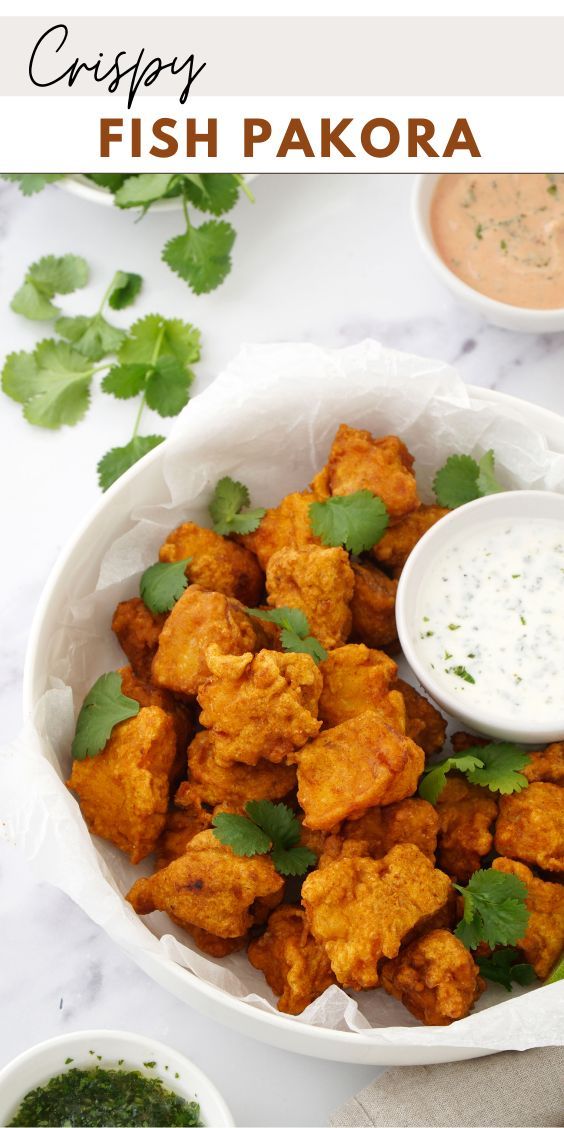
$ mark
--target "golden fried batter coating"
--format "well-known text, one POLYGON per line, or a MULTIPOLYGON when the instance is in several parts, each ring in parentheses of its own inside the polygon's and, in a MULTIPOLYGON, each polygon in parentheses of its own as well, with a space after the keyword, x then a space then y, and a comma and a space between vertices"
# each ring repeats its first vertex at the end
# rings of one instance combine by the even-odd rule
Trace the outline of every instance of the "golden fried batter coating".
POLYGON ((301 889, 307 923, 313 935, 325 948, 338 982, 344 986, 359 990, 376 986, 379 979, 379 962, 383 957, 394 958, 402 945, 416 927, 433 922, 435 917, 448 903, 451 887, 449 877, 434 868, 427 858, 413 844, 396 845, 381 861, 366 857, 346 857, 308 875, 301 889))
POLYGON ((426 756, 431 756, 441 751, 445 742, 447 722, 440 712, 433 706, 429 700, 408 683, 398 678, 395 688, 401 692, 404 699, 406 714, 406 732, 409 737, 422 748, 426 756))
POLYGON ((355 716, 369 708, 376 708, 395 682, 397 671, 396 663, 383 652, 370 649, 363 644, 349 644, 331 651, 319 667, 323 678, 323 687, 319 703, 319 716, 326 727, 331 727, 355 716))
POLYGON ((159 708, 152 706, 140 709, 138 715, 116 725, 103 751, 94 757, 80 761, 74 760, 68 787, 78 795, 83 816, 91 832, 112 842, 127 854, 135 864, 152 852, 165 824, 169 793, 169 779, 176 753, 176 739, 172 717, 159 708))
POLYGON ((139 597, 118 603, 113 616, 112 628, 137 677, 144 681, 150 681, 152 661, 157 649, 160 634, 167 617, 166 613, 160 614, 153 614, 139 597))
POLYGON ((352 428, 345 424, 341 424, 334 439, 327 466, 327 483, 332 495, 347 495, 362 489, 368 489, 383 500, 391 518, 398 518, 419 507, 415 477, 412 471, 413 459, 403 442, 395 436, 374 439, 369 431, 352 428))
POLYGON ((523 769, 523 773, 530 783, 543 781, 564 786, 564 742, 550 744, 543 750, 530 753, 530 763, 523 769))
POLYGON ((343 858, 358 857, 371 857, 371 852, 368 844, 365 840, 359 839, 346 839, 335 833, 327 836, 318 859, 318 868, 322 869, 336 861, 343 858))
POLYGON ((522 791, 500 797, 498 817, 495 834, 495 847, 498 853, 510 858, 517 858, 549 871, 564 872, 564 806, 562 789, 553 783, 535 782, 522 791))
POLYGON ((414 510, 389 526, 378 543, 371 550, 371 554, 380 566, 395 571, 403 567, 409 555, 422 536, 439 520, 451 511, 434 505, 428 505, 414 510))
POLYGON ((451 741, 453 751, 458 753, 466 751, 473 747, 482 747, 489 743, 487 738, 476 736, 466 732, 461 731, 452 734, 451 741))
POLYGON ((381 984, 388 993, 399 1000, 414 1016, 426 1025, 446 1025, 469 1014, 486 985, 479 976, 478 969, 469 951, 451 932, 443 929, 436 929, 425 934, 407 945, 396 958, 383 964, 381 971, 381 984))
POLYGON ((350 632, 352 621, 350 606, 354 588, 354 576, 347 552, 342 548, 312 545, 302 548, 282 548, 271 556, 267 567, 266 582, 269 606, 296 608, 304 612, 308 621, 310 632, 326 648, 339 647, 345 643, 350 632))
POLYGON ((190 580, 205 590, 218 592, 236 599, 247 606, 255 607, 262 595, 264 578, 255 556, 242 546, 192 522, 186 522, 170 533, 161 547, 159 554, 160 562, 171 562, 191 558, 187 570, 190 580))
POLYGON ((243 937, 253 922, 251 908, 257 899, 280 893, 284 883, 269 857, 237 857, 228 846, 222 845, 211 831, 207 829, 193 838, 182 856, 148 878, 139 878, 126 897, 136 912, 142 915, 158 910, 168 912, 180 926, 196 926, 215 936, 229 939, 243 937))
POLYGON ((353 561, 351 565, 355 576, 355 585, 351 604, 352 618, 352 637, 364 643, 371 648, 378 649, 389 646, 394 646, 398 644, 395 614, 395 605, 397 586, 397 581, 390 578, 373 564, 353 561))
POLYGON ((244 948, 246 944, 246 936, 235 938, 226 938, 217 936, 205 930, 192 925, 188 926, 177 920, 176 922, 190 934, 199 949, 213 958, 222 958, 244 948))
POLYGON ((549 975, 564 949, 564 885, 542 880, 534 876, 529 868, 522 863, 504 858, 496 858, 491 867, 501 872, 513 874, 522 880, 528 888, 527 905, 530 914, 526 934, 516 944, 539 978, 544 979, 549 975))
POLYGON ((197 734, 188 748, 188 759, 189 781, 181 784, 175 800, 179 806, 198 800, 212 806, 228 803, 235 808, 243 809, 246 802, 253 800, 280 800, 296 787, 296 769, 294 765, 278 764, 262 759, 254 766, 236 762, 220 763, 215 756, 216 736, 207 730, 197 734))
POLYGON ((393 846, 407 842, 416 845, 424 855, 434 863, 439 823, 439 818, 435 809, 431 804, 421 798, 407 798, 388 806, 370 808, 360 818, 346 821, 339 832, 346 840, 362 840, 367 843, 370 855, 374 858, 383 858, 393 846))
POLYGON ((358 716, 322 733, 303 748, 298 756, 298 800, 304 812, 304 824, 314 829, 331 829, 343 819, 360 814, 369 807, 394 803, 414 793, 424 765, 423 751, 410 740, 390 728, 374 710, 368 710, 358 716))
POLYGON ((253 552, 257 557, 261 568, 266 571, 271 555, 283 548, 292 548, 297 549, 320 543, 319 539, 312 532, 309 515, 309 506, 318 499, 316 493, 305 491, 292 493, 283 498, 277 507, 267 510, 257 529, 252 533, 236 536, 237 542, 253 552))
POLYGON ((154 705, 171 714, 173 719, 177 738, 177 753, 182 756, 182 768, 184 764, 184 755, 188 742, 193 730, 193 721, 185 704, 177 699, 168 691, 141 680, 135 675, 131 667, 127 666, 118 670, 122 680, 121 689, 124 695, 138 701, 140 705, 144 707, 154 705))
POLYGON ((310 655, 303 653, 280 653, 263 649, 256 655, 222 655, 214 648, 209 648, 207 658, 212 675, 201 687, 197 698, 202 708, 200 723, 214 732, 214 756, 222 764, 236 761, 255 766, 262 758, 278 764, 286 760, 311 737, 317 735, 321 724, 317 719, 318 702, 322 685, 321 675, 310 655))
POLYGON ((457 881, 464 884, 482 864, 482 858, 491 851, 493 843, 492 825, 497 815, 497 801, 487 789, 468 783, 463 776, 454 773, 447 777, 446 783, 437 800, 437 810, 439 822, 437 865, 457 881))
POLYGON ((196 585, 190 585, 174 606, 161 633, 157 652, 152 664, 152 679, 157 685, 185 695, 196 695, 201 684, 211 673, 205 656, 209 647, 214 646, 222 654, 240 655, 258 649, 262 639, 262 633, 247 614, 241 603, 220 593, 205 591, 196 585))
POLYGON ((210 827, 212 815, 200 805, 193 803, 190 807, 185 809, 172 809, 167 814, 164 828, 156 846, 155 870, 160 870, 184 854, 189 843, 196 835, 210 827))
POLYGON ((290 1014, 299 1014, 328 987, 335 982, 325 950, 317 943, 308 931, 303 910, 297 906, 284 905, 274 911, 269 918, 266 932, 258 939, 251 941, 248 948, 248 957, 251 964, 263 972, 268 983, 275 994, 279 995, 278 1010, 290 1014))

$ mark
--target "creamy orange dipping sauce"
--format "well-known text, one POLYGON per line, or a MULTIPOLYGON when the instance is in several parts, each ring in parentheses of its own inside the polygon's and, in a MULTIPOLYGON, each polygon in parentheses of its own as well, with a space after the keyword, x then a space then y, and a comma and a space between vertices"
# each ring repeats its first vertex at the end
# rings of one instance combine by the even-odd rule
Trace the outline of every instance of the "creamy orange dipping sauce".
POLYGON ((449 174, 440 176, 431 204, 431 230, 436 247, 448 268, 467 284, 489 297, 516 306, 538 309, 564 308, 564 174, 449 174))

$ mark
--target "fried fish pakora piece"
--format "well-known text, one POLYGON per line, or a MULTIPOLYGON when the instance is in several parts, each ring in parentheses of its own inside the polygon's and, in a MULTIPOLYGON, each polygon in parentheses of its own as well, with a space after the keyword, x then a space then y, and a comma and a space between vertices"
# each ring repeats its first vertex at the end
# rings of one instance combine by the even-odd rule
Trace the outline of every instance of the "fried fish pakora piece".
POLYGON ((136 676, 144 681, 150 681, 152 661, 157 649, 160 634, 167 617, 166 613, 154 615, 138 596, 126 601, 120 602, 117 606, 112 619, 112 628, 122 649, 126 655, 136 676))
POLYGON ((429 700, 408 683, 398 678, 395 688, 401 692, 404 699, 406 711, 406 732, 409 737, 422 748, 426 756, 431 756, 441 751, 445 742, 447 722, 440 712, 433 706, 429 700))
POLYGON ((261 627, 255 625, 239 602, 220 593, 205 591, 196 585, 191 585, 175 604, 162 630, 157 651, 152 664, 152 679, 157 685, 188 696, 196 695, 201 684, 211 674, 206 659, 208 648, 214 645, 220 653, 238 655, 258 649, 262 641, 261 627))
POLYGON ((157 910, 166 911, 180 926, 196 926, 217 937, 230 939, 244 936, 254 921, 251 909, 257 899, 281 893, 284 883, 269 857, 237 857, 228 847, 221 844, 211 830, 206 830, 194 837, 182 856, 150 877, 137 879, 126 898, 137 913, 143 915, 157 910))
POLYGON ((215 648, 210 648, 206 654, 212 676, 201 687, 197 698, 202 708, 200 723, 215 733, 214 754, 219 763, 224 764, 235 761, 255 766, 263 758, 277 764, 287 760, 311 737, 317 735, 321 724, 317 719, 318 702, 322 684, 321 675, 310 655, 303 653, 281 653, 263 650, 256 655, 246 654, 239 657, 219 654, 215 648))
POLYGON ((369 431, 352 428, 345 424, 340 425, 332 445, 327 465, 327 483, 332 495, 347 495, 366 488, 383 500, 391 518, 398 518, 419 507, 415 477, 412 471, 413 459, 403 442, 394 435, 375 439, 369 431))
POLYGON ((337 833, 327 835, 321 852, 318 859, 318 868, 322 869, 338 860, 343 858, 358 857, 371 857, 369 845, 366 841, 359 839, 346 839, 337 833))
POLYGON ((364 840, 368 845, 370 856, 377 859, 385 856, 393 846, 407 842, 416 845, 424 855, 434 863, 439 823, 439 817, 433 805, 420 798, 407 798, 388 806, 370 808, 360 818, 346 821, 339 832, 346 840, 364 840))
POLYGON ((383 957, 394 958, 398 953, 402 942, 411 937, 413 930, 426 924, 432 927, 435 917, 448 904, 452 884, 446 875, 435 869, 415 845, 404 844, 396 846, 381 860, 364 857, 346 857, 308 875, 302 887, 302 898, 310 931, 325 948, 338 982, 343 986, 360 990, 376 986, 379 980, 379 963, 383 957))
POLYGON ((465 884, 475 871, 481 868, 482 858, 491 851, 493 843, 493 824, 497 815, 497 801, 487 789, 468 783, 463 776, 453 773, 447 777, 446 783, 437 800, 437 810, 439 825, 437 864, 457 882, 465 884))
POLYGON ((189 780, 181 784, 175 799, 177 805, 191 804, 195 800, 214 806, 228 802, 236 809, 243 810, 246 801, 266 799, 273 801, 282 799, 296 787, 296 769, 294 765, 278 764, 262 759, 254 766, 236 762, 220 763, 215 756, 216 736, 208 731, 197 733, 188 749, 188 760, 189 780))
POLYGON ((327 727, 331 727, 355 716, 369 708, 376 708, 395 683, 397 672, 397 664, 382 651, 372 650, 362 644, 347 644, 331 651, 319 667, 323 678, 323 687, 319 703, 319 716, 327 727))
POLYGON ((529 868, 522 863, 505 858, 496 858, 492 864, 493 869, 514 875, 524 882, 528 891, 526 904, 530 915, 525 936, 515 944, 533 968, 538 978, 544 979, 550 974, 564 947, 564 886, 555 882, 546 881, 535 877, 529 868))
POLYGON ((410 740, 390 728, 374 710, 367 710, 356 717, 322 733, 303 748, 298 755, 298 800, 304 812, 304 824, 313 829, 331 829, 344 819, 359 815, 369 807, 394 803, 414 793, 424 765, 424 755, 421 749, 410 740))
POLYGON ((185 522, 168 535, 159 552, 160 562, 174 562, 190 557, 187 572, 191 581, 205 590, 218 592, 238 600, 245 605, 255 607, 259 601, 263 590, 264 578, 255 555, 242 546, 192 522, 185 522))
POLYGON ((174 808, 167 813, 164 828, 156 845, 156 852, 155 869, 160 870, 184 854, 188 845, 196 835, 210 827, 212 815, 199 804, 193 802, 190 806, 183 809, 174 808))
POLYGON ((266 933, 250 943, 247 952, 250 963, 263 972, 268 983, 275 994, 279 995, 278 1008, 282 1013, 299 1014, 316 998, 335 981, 325 950, 315 940, 307 928, 304 911, 298 906, 282 905, 273 912, 269 918, 266 933))
POLYGON ((116 725, 103 751, 94 757, 83 760, 74 760, 67 786, 77 794, 84 818, 91 832, 113 843, 126 853, 135 864, 152 852, 165 824, 169 793, 169 779, 176 755, 176 739, 172 717, 159 708, 152 706, 140 709, 137 715, 116 725))
POLYGON ((403 567, 409 555, 419 540, 435 523, 448 514, 450 510, 432 505, 423 505, 398 520, 388 527, 380 540, 371 550, 371 554, 380 566, 395 571, 403 567))
POLYGON ((309 513, 310 504, 319 499, 315 492, 306 491, 292 493, 283 498, 277 507, 268 509, 256 530, 248 534, 238 535, 233 539, 253 552, 257 557, 261 568, 266 572, 270 558, 277 551, 283 548, 299 549, 311 545, 319 545, 320 541, 313 533, 310 522, 309 513))
POLYGON ((395 612, 395 604, 397 588, 397 581, 390 578, 375 565, 353 561, 351 565, 355 578, 354 592, 351 603, 352 619, 352 637, 364 643, 369 647, 375 649, 398 645, 395 612))
POLYGON ((523 769, 523 773, 530 783, 535 782, 548 782, 558 785, 564 785, 564 742, 550 744, 543 750, 530 753, 530 763, 523 769))
POLYGON ((124 695, 137 701, 144 707, 155 705, 171 715, 173 719, 177 738, 177 753, 182 756, 182 766, 184 766, 184 755, 190 737, 193 731, 193 723, 192 718, 185 704, 177 699, 168 691, 155 686, 138 678, 130 666, 118 670, 122 680, 121 685, 121 690, 124 695))
POLYGON ((338 647, 346 643, 352 624, 352 616, 350 607, 355 581, 348 554, 343 548, 311 545, 303 548, 281 548, 270 557, 266 573, 267 601, 270 607, 289 607, 299 609, 306 615, 311 633, 326 648, 338 647))
POLYGON ((533 782, 524 790, 500 797, 498 818, 495 833, 495 847, 498 853, 506 857, 519 859, 549 871, 564 872, 564 806, 562 789, 553 783, 533 782))
POLYGON ((469 1014, 485 986, 470 952, 465 947, 452 933, 444 929, 434 929, 408 944, 395 959, 384 963, 381 970, 381 983, 387 993, 398 999, 414 1016, 426 1025, 446 1025, 469 1014))

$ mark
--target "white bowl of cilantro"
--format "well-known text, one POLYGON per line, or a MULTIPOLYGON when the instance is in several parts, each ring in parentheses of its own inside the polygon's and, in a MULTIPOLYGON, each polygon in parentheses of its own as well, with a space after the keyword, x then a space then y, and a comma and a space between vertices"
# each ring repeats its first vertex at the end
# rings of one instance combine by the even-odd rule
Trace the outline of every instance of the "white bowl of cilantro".
POLYGON ((105 173, 75 173, 62 176, 56 180, 57 187, 88 201, 104 206, 125 208, 138 207, 162 211, 181 211, 183 207, 182 193, 183 183, 191 180, 194 187, 194 200, 198 200, 200 186, 210 180, 222 179, 226 191, 232 192, 231 182, 244 190, 244 186, 254 180, 258 174, 198 174, 188 175, 158 173, 148 174, 105 173), (140 199, 144 193, 146 198, 140 199))

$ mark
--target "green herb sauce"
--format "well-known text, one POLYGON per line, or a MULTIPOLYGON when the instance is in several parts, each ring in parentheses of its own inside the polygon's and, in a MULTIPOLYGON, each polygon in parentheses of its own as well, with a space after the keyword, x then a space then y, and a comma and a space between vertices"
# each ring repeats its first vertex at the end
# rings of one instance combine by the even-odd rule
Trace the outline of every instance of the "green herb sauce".
POLYGON ((47 1084, 27 1092, 8 1128, 44 1126, 55 1128, 62 1126, 113 1126, 197 1126, 201 1125, 199 1105, 195 1102, 189 1102, 165 1087, 159 1078, 147 1078, 138 1071, 124 1071, 98 1067, 91 1069, 73 1069, 54 1077, 47 1084))

